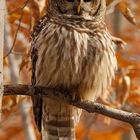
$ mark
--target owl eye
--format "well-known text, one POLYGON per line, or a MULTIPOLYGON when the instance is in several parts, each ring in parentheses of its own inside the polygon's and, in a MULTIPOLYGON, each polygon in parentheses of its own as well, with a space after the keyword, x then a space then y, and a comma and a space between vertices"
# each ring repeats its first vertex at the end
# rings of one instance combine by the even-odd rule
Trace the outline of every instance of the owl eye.
POLYGON ((65 0, 68 2, 74 2, 74 0, 65 0))
POLYGON ((84 0, 84 2, 90 2, 92 0, 84 0))

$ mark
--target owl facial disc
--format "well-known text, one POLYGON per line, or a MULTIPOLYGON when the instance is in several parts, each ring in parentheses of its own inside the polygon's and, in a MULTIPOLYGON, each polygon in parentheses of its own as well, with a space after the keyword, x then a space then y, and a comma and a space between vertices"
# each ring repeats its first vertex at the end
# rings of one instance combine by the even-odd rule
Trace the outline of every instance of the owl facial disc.
POLYGON ((56 1, 58 8, 62 14, 66 14, 77 15, 81 15, 85 13, 85 12, 91 14, 91 13, 95 13, 97 11, 100 4, 102 0, 56 0, 56 1))

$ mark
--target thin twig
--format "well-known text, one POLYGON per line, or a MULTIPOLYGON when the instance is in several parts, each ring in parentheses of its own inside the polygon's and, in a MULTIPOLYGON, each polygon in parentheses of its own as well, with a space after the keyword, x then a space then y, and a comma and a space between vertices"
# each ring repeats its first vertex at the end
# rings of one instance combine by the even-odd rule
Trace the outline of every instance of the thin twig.
POLYGON ((24 11, 23 13, 24 8, 27 6, 27 5, 29 1, 30 0, 26 0, 26 1, 21 9, 21 15, 19 19, 19 22, 15 35, 12 46, 9 51, 4 57, 4 59, 10 55, 15 45, 17 37, 20 27, 22 20, 24 11))

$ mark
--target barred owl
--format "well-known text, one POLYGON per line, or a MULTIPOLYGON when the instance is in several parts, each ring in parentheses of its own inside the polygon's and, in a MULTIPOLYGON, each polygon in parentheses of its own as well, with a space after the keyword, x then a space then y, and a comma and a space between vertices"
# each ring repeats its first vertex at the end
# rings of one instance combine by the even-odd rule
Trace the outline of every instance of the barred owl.
MULTIPOLYGON (((35 26, 32 33, 32 57, 32 84, 42 86, 53 88, 61 89, 65 89, 65 91, 72 91, 68 93, 80 100, 88 100, 95 101, 98 97, 102 95, 110 84, 115 74, 117 67, 117 63, 115 55, 115 48, 110 34, 106 26, 104 19, 106 8, 106 4, 105 0, 48 0, 48 6, 47 11, 45 16, 43 16, 35 26)), ((75 140, 75 126, 79 120, 81 112, 81 110, 75 107, 61 102, 62 101, 55 100, 45 97, 38 97, 34 95, 32 96, 33 103, 33 107, 35 116, 35 120, 38 128, 42 133, 43 140, 75 140)))

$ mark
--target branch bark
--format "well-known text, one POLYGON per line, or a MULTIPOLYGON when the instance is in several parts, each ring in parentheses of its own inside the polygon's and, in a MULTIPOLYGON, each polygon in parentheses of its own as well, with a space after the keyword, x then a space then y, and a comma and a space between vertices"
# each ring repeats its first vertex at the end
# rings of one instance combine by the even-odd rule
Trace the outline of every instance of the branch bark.
POLYGON ((4 95, 23 95, 32 96, 34 93, 34 96, 43 96, 47 97, 67 103, 83 109, 90 113, 98 113, 112 118, 131 124, 133 128, 138 139, 139 140, 140 140, 140 115, 136 113, 132 113, 116 109, 110 107, 97 103, 89 101, 80 101, 72 98, 68 92, 62 90, 60 91, 56 89, 51 88, 47 88, 39 86, 34 87, 29 85, 5 85, 4 88, 4 95))
MULTIPOLYGON (((5 21, 5 17, 6 9, 5 0, 0 0, 0 111, 2 108, 2 104, 3 90, 3 56, 4 42, 4 27, 5 23, 4 25, 5 21)), ((0 120, 1 118, 1 111, 0 113, 0 120)))

